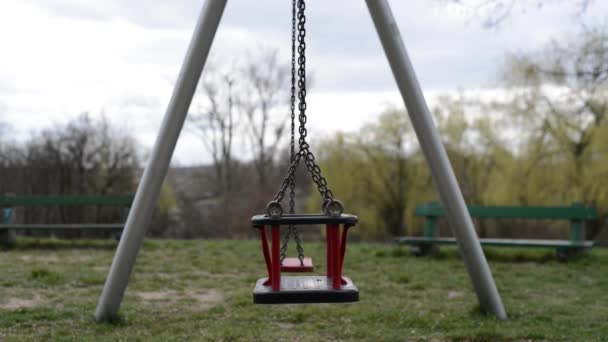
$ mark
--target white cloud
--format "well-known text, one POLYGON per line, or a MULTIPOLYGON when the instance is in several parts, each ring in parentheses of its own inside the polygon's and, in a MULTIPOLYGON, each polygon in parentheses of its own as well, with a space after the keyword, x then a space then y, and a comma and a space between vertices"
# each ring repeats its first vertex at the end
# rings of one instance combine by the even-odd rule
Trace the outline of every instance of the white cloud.
MULTIPOLYGON (((11 123, 17 135, 26 135, 54 123, 64 122, 84 111, 95 113, 105 112, 112 121, 133 131, 143 146, 151 147, 166 107, 197 16, 203 2, 198 0, 169 1, 161 0, 3 0, 0 4, 0 44, 2 50, 0 68, 0 102, 5 107, 4 118, 11 123)), ((393 9, 422 85, 430 99, 440 91, 463 87, 482 87, 491 85, 506 51, 533 50, 552 38, 575 32, 579 26, 572 18, 572 6, 548 6, 540 11, 532 10, 506 21, 500 30, 485 30, 462 11, 442 6, 439 1, 391 1, 393 9)), ((312 131, 324 134, 340 128, 355 130, 371 115, 375 115, 389 104, 400 105, 399 96, 363 1, 336 0, 323 2, 308 1, 309 25, 308 64, 315 80, 310 99, 312 131)), ((289 60, 290 24, 290 2, 277 0, 230 0, 211 53, 216 60, 230 60, 263 47, 280 49, 281 59, 289 60)), ((185 132, 177 148, 175 159, 185 163, 209 160, 195 137, 185 132)), ((596 1, 585 18, 589 22, 597 22, 608 6, 596 1)))

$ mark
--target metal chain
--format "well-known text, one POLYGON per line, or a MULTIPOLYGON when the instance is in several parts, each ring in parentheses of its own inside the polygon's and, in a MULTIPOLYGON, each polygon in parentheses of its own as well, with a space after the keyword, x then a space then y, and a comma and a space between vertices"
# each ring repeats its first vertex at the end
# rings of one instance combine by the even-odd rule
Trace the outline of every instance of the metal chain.
POLYGON ((301 158, 301 154, 297 153, 294 158, 289 167, 287 176, 283 180, 279 189, 272 202, 268 206, 272 204, 281 202, 284 197, 286 189, 295 177, 295 171, 299 163, 301 158))
MULTIPOLYGON (((295 113, 296 91, 295 85, 296 65, 296 0, 292 0, 292 35, 291 58, 291 123, 291 137, 290 162, 293 162, 295 157, 295 113)), ((303 266, 304 253, 297 229, 294 225, 290 225, 284 236, 281 248, 280 262, 282 263, 286 257, 288 245, 291 235, 294 235, 296 242, 299 260, 301 265, 303 266)), ((289 214, 295 214, 295 174, 289 183, 290 191, 289 214)))
MULTIPOLYGON (((297 96, 299 101, 298 106, 299 113, 298 117, 299 125, 299 149, 297 154, 292 157, 292 161, 288 171, 288 175, 284 179, 278 192, 274 199, 268 204, 267 208, 268 214, 280 216, 283 212, 280 203, 284 197, 287 188, 295 178, 295 171, 301 158, 304 158, 305 165, 313 180, 323 200, 323 209, 326 213, 334 215, 340 215, 343 210, 342 203, 334 199, 333 193, 329 188, 326 179, 322 176, 320 167, 316 163, 314 154, 310 151, 310 147, 306 140, 308 132, 306 128, 307 119, 306 112, 307 107, 306 98, 307 93, 306 84, 306 31, 305 0, 297 0, 297 36, 298 68, 297 72, 298 78, 297 82, 299 90, 297 96)), ((292 52, 294 42, 292 36, 292 52)), ((292 26, 292 35, 295 31, 292 26)), ((296 22, 292 19, 292 25, 296 22)))
POLYGON ((306 40, 305 42, 306 33, 305 22, 306 24, 305 7, 305 0, 297 0, 298 11, 297 15, 298 23, 298 38, 297 36, 298 44, 298 87, 299 89, 298 94, 299 124, 300 122, 299 131, 300 136, 299 141, 300 153, 309 147, 306 141, 307 134, 307 130, 305 126, 307 120, 306 113, 307 106, 306 99, 306 94, 307 90, 306 85, 306 57, 305 53, 306 49, 306 40))
MULTIPOLYGON (((291 107, 291 160, 295 160, 295 92, 296 56, 296 6, 297 8, 296 0, 293 0, 292 5, 292 67, 291 71, 292 75, 291 86, 291 96, 292 100, 291 107)), ((291 226, 290 229, 292 230, 296 243, 296 247, 301 267, 304 266, 304 251, 302 247, 302 243, 296 226, 291 226)), ((290 204, 290 214, 295 214, 295 174, 294 174, 291 181, 290 204)))
MULTIPOLYGON (((291 108, 290 106, 291 114, 291 137, 290 162, 293 162, 295 157, 295 114, 296 92, 295 83, 296 85, 296 13, 296 0, 292 0, 292 25, 291 68, 291 108)), ((294 181, 290 183, 290 213, 294 213, 295 207, 295 176, 294 181)))
POLYGON ((281 245, 280 254, 280 263, 282 264, 284 260, 286 257, 288 245, 289 239, 290 241, 290 236, 292 235, 292 231, 291 226, 290 227, 286 232, 284 235, 283 240, 281 245))
POLYGON ((306 31, 305 0, 298 0, 298 44, 299 42, 298 51, 299 54, 298 63, 299 68, 298 73, 299 78, 298 81, 299 91, 298 95, 299 103, 299 119, 300 125, 299 130, 300 136, 299 141, 300 153, 304 159, 307 169, 311 173, 313 182, 316 184, 320 194, 325 202, 333 202, 333 193, 327 186, 327 181, 321 174, 320 167, 316 164, 314 154, 310 151, 310 147, 306 140, 308 132, 306 128, 307 119, 306 112, 307 106, 306 97, 307 93, 306 82, 306 31))

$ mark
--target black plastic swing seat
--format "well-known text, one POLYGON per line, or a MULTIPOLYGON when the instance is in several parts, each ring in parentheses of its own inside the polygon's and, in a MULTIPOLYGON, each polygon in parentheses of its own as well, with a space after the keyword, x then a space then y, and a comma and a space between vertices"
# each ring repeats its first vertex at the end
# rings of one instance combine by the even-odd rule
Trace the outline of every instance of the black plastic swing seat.
POLYGON ((254 215, 251 220, 253 227, 260 228, 263 226, 270 226, 277 225, 281 226, 288 225, 301 225, 305 226, 308 225, 331 224, 343 224, 353 226, 357 224, 358 220, 357 216, 349 214, 342 214, 339 216, 331 216, 323 214, 285 214, 279 217, 273 218, 266 214, 264 215, 254 215))
POLYGON ((269 278, 262 278, 257 281, 253 293, 253 299, 255 304, 296 304, 319 303, 338 303, 359 302, 359 291, 350 278, 341 277, 347 283, 343 283, 340 289, 333 289, 331 282, 326 276, 285 276, 281 278, 281 286, 280 291, 273 291, 270 285, 263 285, 269 278))

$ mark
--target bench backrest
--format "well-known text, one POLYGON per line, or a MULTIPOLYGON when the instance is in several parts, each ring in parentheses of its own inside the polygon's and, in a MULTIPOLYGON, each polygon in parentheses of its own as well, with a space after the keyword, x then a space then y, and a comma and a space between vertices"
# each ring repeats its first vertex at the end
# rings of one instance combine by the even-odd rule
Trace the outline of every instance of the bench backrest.
POLYGON ((133 195, 115 195, 113 196, 38 196, 16 197, 8 196, 0 197, 0 207, 8 208, 13 207, 44 206, 51 206, 55 205, 66 206, 83 206, 87 205, 108 206, 130 206, 133 201, 134 197, 133 195))
MULTIPOLYGON (((586 207, 580 204, 575 204, 571 206, 556 206, 548 207, 532 206, 528 207, 506 206, 469 206, 468 208, 471 216, 475 218, 510 218, 531 219, 574 220, 579 220, 583 221, 596 219, 597 215, 597 209, 593 207, 586 207)), ((414 213, 419 216, 434 217, 440 217, 445 216, 445 212, 442 206, 438 203, 431 203, 417 206, 414 213)))
POLYGON ((96 223, 94 224, 81 223, 75 224, 13 224, 14 216, 14 207, 56 206, 109 206, 122 207, 127 216, 134 198, 134 195, 115 195, 113 196, 32 196, 22 197, 8 196, 0 197, 0 230, 13 230, 17 229, 40 230, 54 229, 58 230, 71 229, 123 229, 123 224, 96 223))
MULTIPOLYGON (((571 206, 556 206, 548 207, 532 206, 528 207, 520 206, 468 206, 469 214, 474 218, 502 218, 523 219, 570 220, 570 239, 573 241, 580 241, 585 239, 585 226, 586 221, 597 219, 597 209, 593 207, 586 207, 581 204, 574 204, 571 206)), ((427 237, 434 237, 437 223, 439 217, 445 216, 445 209, 438 203, 430 203, 417 206, 415 210, 416 215, 425 217, 424 234, 427 237)))

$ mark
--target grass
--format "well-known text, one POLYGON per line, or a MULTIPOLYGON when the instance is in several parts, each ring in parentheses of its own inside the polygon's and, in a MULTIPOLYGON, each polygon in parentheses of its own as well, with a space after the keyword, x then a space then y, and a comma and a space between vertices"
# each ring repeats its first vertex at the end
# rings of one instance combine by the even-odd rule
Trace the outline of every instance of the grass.
MULTIPOLYGON (((244 340, 326 341, 331 340, 408 341, 511 341, 608 341, 608 250, 597 249, 566 264, 556 261, 549 250, 488 249, 487 254, 510 319, 504 322, 481 314, 465 270, 456 250, 445 247, 439 255, 429 258, 413 258, 406 249, 388 245, 351 244, 348 249, 345 272, 359 286, 361 301, 355 304, 337 305, 307 305, 261 306, 252 304, 251 290, 256 279, 264 275, 265 270, 258 241, 190 241, 150 240, 145 242, 121 308, 121 316, 117 322, 101 324, 93 322, 92 317, 116 244, 110 241, 20 240, 15 248, 0 251, 0 341, 23 340, 204 340, 221 341, 244 340)), ((320 243, 306 244, 306 250, 317 263, 317 272, 323 274, 324 249, 320 243)))

